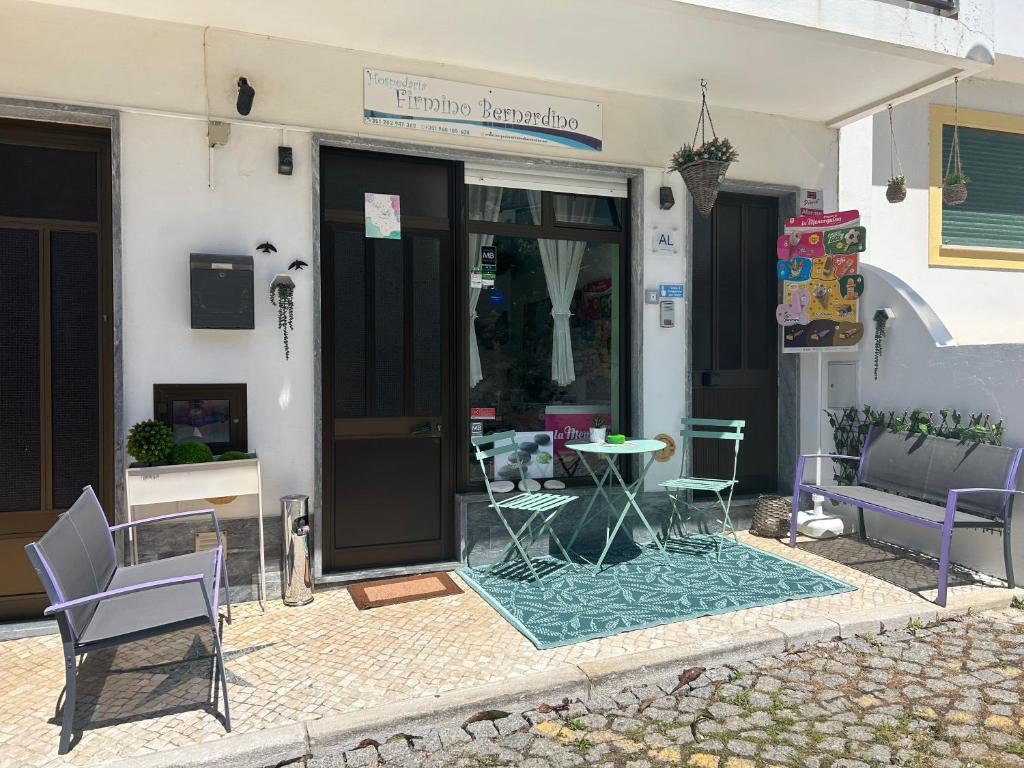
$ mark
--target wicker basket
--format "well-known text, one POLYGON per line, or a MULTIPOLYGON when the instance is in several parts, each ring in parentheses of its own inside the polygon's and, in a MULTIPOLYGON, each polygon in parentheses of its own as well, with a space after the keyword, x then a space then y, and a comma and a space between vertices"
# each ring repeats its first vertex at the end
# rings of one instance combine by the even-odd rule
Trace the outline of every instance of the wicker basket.
POLYGON ((894 204, 904 201, 907 195, 907 190, 905 184, 889 184, 886 189, 886 197, 889 202, 894 204))
POLYGON ((944 184, 942 188, 942 198, 944 204, 952 206, 959 205, 965 202, 967 198, 967 188, 966 184, 961 182, 956 184, 946 185, 944 184))
POLYGON ((682 167, 678 170, 687 187, 700 214, 705 217, 709 216, 714 206, 720 186, 728 170, 730 163, 717 160, 698 160, 682 167))
POLYGON ((792 499, 775 495, 766 495, 758 496, 752 520, 751 533, 760 537, 781 538, 788 535, 790 519, 792 499))

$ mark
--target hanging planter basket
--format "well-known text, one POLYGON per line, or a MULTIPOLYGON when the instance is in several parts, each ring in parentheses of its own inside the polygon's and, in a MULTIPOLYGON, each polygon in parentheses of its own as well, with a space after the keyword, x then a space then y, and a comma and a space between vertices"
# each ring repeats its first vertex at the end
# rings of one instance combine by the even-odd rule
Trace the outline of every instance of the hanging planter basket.
POLYGON ((713 160, 698 160, 680 168, 679 172, 700 214, 705 217, 709 216, 715 204, 721 184, 725 177, 731 163, 713 160))
POLYGON ((907 190, 905 180, 891 179, 888 184, 886 190, 886 197, 889 202, 894 204, 899 203, 905 200, 907 195, 907 190))
POLYGON ((671 160, 671 170, 679 172, 700 214, 705 217, 709 216, 715 204, 720 187, 732 162, 738 160, 738 153, 727 138, 719 139, 716 134, 706 98, 707 82, 701 79, 702 97, 702 107, 692 143, 686 144, 675 153, 671 160), (712 140, 707 140, 705 134, 705 125, 712 130, 712 140), (699 134, 700 144, 696 143, 699 134))
POLYGON ((943 182, 942 195, 943 203, 950 206, 955 206, 964 203, 967 199, 967 186, 965 181, 953 183, 943 182))
POLYGON ((893 106, 889 103, 888 112, 890 131, 890 176, 886 190, 886 197, 889 203, 896 204, 904 201, 907 195, 906 180, 899 154, 894 130, 893 117, 893 106))
POLYGON ((953 137, 951 149, 947 162, 942 189, 942 197, 944 205, 955 206, 964 203, 967 199, 967 184, 969 180, 963 171, 961 159, 958 125, 958 77, 954 82, 954 116, 953 137))

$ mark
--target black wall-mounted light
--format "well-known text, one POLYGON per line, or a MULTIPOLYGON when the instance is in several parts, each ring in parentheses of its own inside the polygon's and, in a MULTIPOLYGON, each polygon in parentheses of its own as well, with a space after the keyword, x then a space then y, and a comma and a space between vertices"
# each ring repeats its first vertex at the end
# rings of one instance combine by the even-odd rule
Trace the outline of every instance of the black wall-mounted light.
POLYGON ((249 115, 252 108, 255 95, 255 90, 249 83, 246 77, 240 77, 237 82, 238 94, 236 104, 236 108, 239 114, 245 116, 249 115))
POLYGON ((659 190, 659 202, 661 210, 669 210, 674 206, 675 202, 672 188, 668 186, 662 186, 659 190))

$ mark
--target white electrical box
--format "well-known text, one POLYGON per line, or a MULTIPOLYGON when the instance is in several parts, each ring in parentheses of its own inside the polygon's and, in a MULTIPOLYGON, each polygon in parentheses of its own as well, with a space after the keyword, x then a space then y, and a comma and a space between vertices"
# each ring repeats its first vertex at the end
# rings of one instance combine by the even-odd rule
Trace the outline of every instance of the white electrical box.
POLYGON ((839 409, 860 406, 858 389, 859 367, 859 361, 829 361, 827 369, 827 407, 831 409, 839 409))

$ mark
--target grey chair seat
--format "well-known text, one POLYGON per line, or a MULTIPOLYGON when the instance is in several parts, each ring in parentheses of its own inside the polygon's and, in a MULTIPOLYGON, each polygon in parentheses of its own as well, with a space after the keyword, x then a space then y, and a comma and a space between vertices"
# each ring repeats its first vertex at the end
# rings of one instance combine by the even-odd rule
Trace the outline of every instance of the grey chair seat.
MULTIPOLYGON (((157 592, 149 591, 108 598, 99 602, 92 617, 80 638, 81 646, 138 633, 153 634, 154 630, 166 629, 177 625, 186 626, 208 622, 210 613, 198 583, 170 586, 157 592)), ((214 578, 219 549, 212 549, 116 569, 107 590, 111 590, 175 577, 202 574, 209 595, 215 600, 214 578)))
MULTIPOLYGON (((941 523, 945 520, 945 506, 925 502, 869 487, 856 485, 816 485, 804 483, 804 489, 813 492, 820 489, 827 496, 844 496, 854 501, 898 511, 930 522, 941 523)), ((981 525, 990 522, 995 523, 992 518, 957 510, 955 521, 981 525)))

